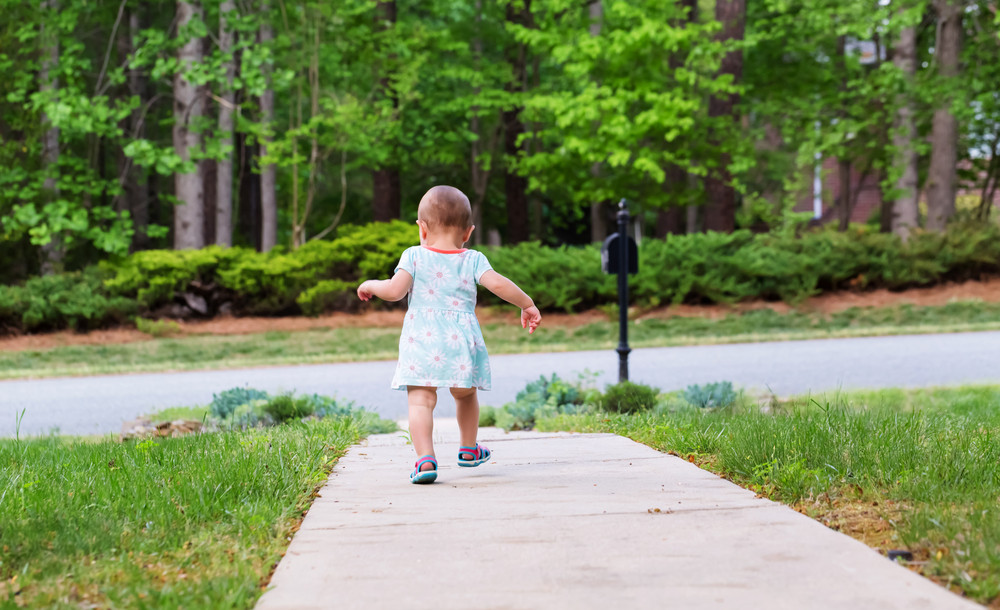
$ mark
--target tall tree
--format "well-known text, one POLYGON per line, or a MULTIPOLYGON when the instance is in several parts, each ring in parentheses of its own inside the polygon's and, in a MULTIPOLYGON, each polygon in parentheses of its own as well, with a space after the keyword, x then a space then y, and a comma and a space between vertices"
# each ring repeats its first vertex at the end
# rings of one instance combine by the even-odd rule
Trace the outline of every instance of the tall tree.
MULTIPOLYGON (((670 198, 666 207, 658 209, 655 233, 657 237, 662 239, 668 234, 678 234, 684 232, 686 223, 686 197, 684 196, 688 189, 688 182, 691 177, 685 169, 676 163, 668 163, 665 169, 664 187, 670 198)), ((681 5, 686 13, 677 21, 680 27, 697 22, 698 16, 698 0, 681 0, 681 5)), ((679 53, 672 53, 669 64, 672 74, 683 66, 683 56, 679 53)))
MULTIPOLYGON (((707 199, 705 211, 705 229, 723 232, 731 232, 735 229, 736 201, 737 195, 728 166, 731 158, 730 153, 721 149, 719 167, 705 178, 705 183, 707 199)), ((728 43, 738 45, 743 41, 746 9, 745 0, 716 0, 715 9, 715 19, 722 24, 719 39, 728 43)), ((736 112, 736 107, 739 101, 739 94, 735 92, 710 97, 708 111, 710 119, 721 119, 721 125, 729 121, 733 127, 738 128, 740 118, 736 112)), ((722 60, 718 73, 719 78, 729 78, 734 84, 741 81, 743 66, 743 48, 733 48, 726 53, 722 60)))
POLYGON ((960 0, 935 0, 934 6, 937 17, 937 32, 934 54, 938 74, 945 94, 934 114, 931 141, 932 150, 926 190, 928 214, 926 227, 930 230, 941 232, 955 212, 958 132, 957 120, 951 108, 954 98, 955 78, 958 72, 962 32, 961 22, 964 2, 960 0))
MULTIPOLYGON (((261 226, 260 249, 265 252, 269 251, 277 244, 277 199, 276 188, 277 168, 274 163, 267 163, 260 169, 260 190, 261 226)), ((271 139, 270 135, 274 118, 274 108, 275 98, 271 66, 264 64, 265 87, 260 99, 261 120, 264 125, 264 134, 260 139, 260 156, 266 157, 271 139)), ((261 8, 261 19, 259 36, 262 47, 269 48, 274 37, 268 0, 263 0, 261 8)))
MULTIPOLYGON (((58 0, 42 0, 41 7, 43 21, 42 26, 43 58, 39 75, 40 91, 58 97, 59 82, 56 70, 59 64, 59 30, 51 24, 46 27, 46 22, 53 24, 59 11, 58 0)), ((41 116, 41 122, 45 126, 42 142, 42 164, 45 177, 43 184, 43 197, 54 201, 59 195, 58 183, 60 148, 60 128, 52 123, 44 111, 41 116)), ((64 245, 60 235, 56 234, 42 246, 41 270, 43 274, 51 274, 60 270, 64 256, 64 245)))
MULTIPOLYGON (((401 209, 401 195, 400 172, 397 159, 395 154, 390 154, 389 158, 373 171, 373 197, 372 201, 373 217, 375 221, 389 221, 400 217, 401 209)), ((384 31, 391 33, 397 22, 397 6, 395 0, 378 0, 376 14, 384 31)), ((398 98, 393 90, 388 66, 383 63, 381 78, 381 93, 390 97, 394 108, 398 108, 398 98)), ((383 49, 383 56, 387 59, 392 55, 383 49)))
MULTIPOLYGON (((606 201, 595 201, 590 204, 591 243, 603 241, 608 234, 606 201)), ((599 37, 603 18, 603 7, 602 0, 595 0, 589 4, 588 10, 590 21, 589 32, 592 37, 599 37)), ((599 179, 601 164, 596 162, 590 169, 595 178, 599 179)))
POLYGON ((235 74, 234 33, 230 21, 237 17, 235 0, 223 0, 220 5, 219 48, 223 64, 224 80, 218 113, 219 117, 218 121, 221 155, 217 162, 216 171, 216 205, 215 244, 226 247, 232 246, 233 172, 233 137, 236 95, 233 86, 235 74))
POLYGON ((186 166, 175 174, 175 196, 178 200, 174 212, 174 249, 198 249, 205 245, 205 237, 203 232, 204 218, 204 189, 201 164, 193 161, 202 146, 202 137, 196 125, 203 112, 204 101, 198 87, 190 78, 195 66, 202 62, 203 48, 202 38, 194 34, 203 17, 201 4, 180 0, 177 3, 177 19, 178 37, 185 42, 178 49, 179 70, 174 78, 174 115, 173 138, 175 151, 186 166))
MULTIPOLYGON (((504 130, 504 151, 507 157, 507 168, 505 174, 505 187, 507 218, 507 240, 511 243, 519 243, 530 238, 529 204, 527 194, 528 180, 515 169, 515 165, 523 150, 523 144, 520 140, 526 130, 521 115, 524 109, 520 101, 524 93, 527 75, 527 46, 519 41, 514 43, 508 49, 507 58, 511 68, 511 79, 508 86, 508 90, 516 101, 504 109, 502 118, 504 130)), ((509 23, 527 28, 530 21, 530 0, 513 0, 506 6, 506 18, 509 23)))
POLYGON ((916 68, 916 27, 911 25, 901 29, 894 48, 893 63, 903 76, 904 92, 900 94, 897 103, 895 133, 893 141, 896 156, 895 161, 897 178, 895 188, 898 194, 892 204, 891 226, 893 232, 904 239, 908 238, 911 231, 918 226, 919 211, 918 170, 918 154, 915 147, 917 135, 911 91, 916 68))

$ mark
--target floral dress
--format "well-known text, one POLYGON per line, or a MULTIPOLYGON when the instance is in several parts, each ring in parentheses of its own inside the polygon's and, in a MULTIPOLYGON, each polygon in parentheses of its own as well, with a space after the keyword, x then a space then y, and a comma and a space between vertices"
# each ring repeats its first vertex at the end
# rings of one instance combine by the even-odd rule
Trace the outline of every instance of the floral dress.
POLYGON ((399 346, 399 360, 392 382, 392 388, 404 390, 409 386, 474 388, 491 390, 491 376, 488 356, 481 329, 475 314, 477 284, 484 273, 492 269, 485 255, 475 250, 441 250, 424 246, 415 246, 404 251, 395 271, 406 270, 414 278, 408 297, 408 309, 403 326, 399 346))

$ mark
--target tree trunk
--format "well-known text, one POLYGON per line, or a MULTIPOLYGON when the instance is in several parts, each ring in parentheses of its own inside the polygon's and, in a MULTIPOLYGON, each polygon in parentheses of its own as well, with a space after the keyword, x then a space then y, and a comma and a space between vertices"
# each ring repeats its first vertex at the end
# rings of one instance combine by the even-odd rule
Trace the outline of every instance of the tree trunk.
MULTIPOLYGON (((202 136, 189 127, 203 114, 203 101, 197 86, 187 80, 184 75, 195 65, 202 61, 202 42, 200 38, 193 37, 182 45, 178 51, 179 69, 174 78, 174 113, 173 142, 176 153, 186 162, 192 160, 192 153, 202 148, 202 136)), ((204 188, 200 162, 196 163, 192 173, 175 173, 175 195, 178 200, 174 213, 174 249, 199 249, 205 244, 203 229, 204 221, 204 188)), ((178 36, 185 36, 184 28, 194 19, 202 19, 202 10, 200 4, 179 0, 177 4, 178 36)))
MULTIPOLYGON (((129 212, 134 228, 130 251, 146 250, 150 246, 147 231, 150 222, 148 186, 140 183, 141 171, 133 162, 124 155, 124 151, 119 148, 118 154, 124 200, 121 208, 129 212)), ((142 70, 129 68, 126 73, 126 89, 128 96, 139 99, 139 104, 121 124, 123 130, 129 137, 139 139, 145 138, 146 131, 143 116, 143 109, 148 99, 147 82, 142 70)), ((118 41, 119 57, 131 59, 135 54, 134 39, 143 30, 138 6, 128 9, 128 28, 122 28, 118 41)))
MULTIPOLYGON (((891 227, 893 232, 905 240, 909 237, 911 231, 918 226, 919 211, 918 202, 918 160, 915 144, 917 136, 912 103, 909 92, 905 92, 899 101, 893 140, 896 156, 894 161, 899 177, 894 188, 900 193, 891 205, 891 227)), ((912 85, 916 69, 916 30, 913 26, 902 29, 894 48, 893 63, 903 73, 908 85, 912 85)))
MULTIPOLYGON (((931 137, 932 150, 928 174, 927 193, 928 216, 926 225, 929 231, 943 231, 956 210, 956 177, 958 126, 956 118, 951 111, 952 96, 948 94, 934 113, 931 137)), ((962 2, 958 0, 936 0, 934 4, 939 19, 935 47, 935 58, 941 83, 950 88, 958 73, 961 36, 962 2)))
MULTIPOLYGON (((707 198, 705 213, 705 230, 724 232, 732 232, 735 228, 736 200, 736 192, 731 183, 731 176, 728 169, 730 158, 729 152, 721 152, 719 168, 706 177, 705 183, 707 198)), ((744 0, 716 0, 715 17, 723 26, 718 38, 725 40, 743 40, 744 28, 746 9, 744 0)), ((709 118, 729 118, 738 128, 739 118, 735 113, 735 108, 740 99, 736 93, 723 97, 712 96, 709 101, 709 118)), ((732 75, 734 84, 741 81, 743 60, 742 51, 734 50, 724 55, 718 75, 732 75)), ((725 144, 717 139, 717 145, 721 148, 725 144)))
MULTIPOLYGON (((270 251, 277 244, 277 210, 276 187, 276 167, 273 163, 262 166, 260 176, 260 250, 264 252, 270 251)), ((274 121, 274 94, 271 71, 266 67, 267 86, 260 99, 261 120, 267 127, 274 121)), ((260 44, 265 47, 270 46, 273 39, 273 28, 270 21, 270 6, 268 0, 263 0, 261 9, 262 19, 260 30, 260 44)), ((260 156, 266 156, 271 136, 265 135, 259 139, 260 156)))
MULTIPOLYGON (((58 91, 59 84, 57 75, 53 74, 60 60, 59 33, 56 27, 47 28, 46 24, 55 19, 59 9, 58 0, 43 0, 41 4, 42 20, 41 37, 45 46, 39 76, 39 88, 43 93, 58 91)), ((46 177, 43 183, 43 198, 47 201, 53 201, 59 197, 58 177, 60 131, 58 127, 48 126, 42 137, 42 164, 45 169, 46 177)), ((52 234, 49 242, 41 246, 41 271, 43 275, 50 275, 61 271, 65 251, 61 234, 52 234)), ((49 118, 43 113, 41 117, 41 124, 49 124, 49 118)))
MULTIPOLYGON (((591 202, 590 210, 591 242, 601 242, 608 236, 608 226, 606 208, 606 201, 591 202)), ((590 20, 589 32, 592 37, 598 37, 601 32, 603 21, 603 5, 601 0, 597 0, 590 3, 588 8, 590 20)), ((595 163, 591 168, 591 173, 595 178, 600 175, 601 163, 595 163)))
POLYGON ((223 60, 226 79, 225 88, 222 92, 219 110, 219 120, 220 142, 223 156, 217 161, 216 172, 216 193, 215 244, 225 247, 232 246, 233 133, 235 110, 235 93, 233 89, 233 83, 235 75, 235 60, 233 54, 234 34, 229 22, 235 14, 236 8, 234 0, 223 0, 220 5, 220 28, 219 47, 223 60))
MULTIPOLYGON (((665 173, 664 190, 669 195, 668 208, 658 210, 655 236, 660 239, 669 234, 683 234, 685 227, 685 213, 684 208, 689 202, 685 201, 684 195, 687 190, 689 178, 688 172, 675 164, 671 163, 664 168, 665 173)), ((697 21, 698 15, 698 7, 697 0, 681 0, 681 6, 686 12, 682 18, 675 23, 673 27, 682 27, 697 21)), ((682 58, 675 53, 670 56, 669 65, 672 73, 683 65, 682 58)))
MULTIPOLYGON (((400 175, 398 166, 392 160, 385 166, 376 168, 373 172, 373 196, 372 207, 374 220, 383 222, 401 218, 401 196, 400 175)), ((379 0, 376 11, 384 30, 395 27, 397 16, 397 8, 395 0, 379 0)), ((388 74, 382 74, 381 85, 382 94, 390 96, 394 109, 398 107, 398 98, 392 89, 388 74)), ((397 155, 391 154, 390 159, 395 159, 397 155)))
POLYGON ((238 133, 236 138, 237 144, 236 148, 239 165, 238 181, 239 187, 239 200, 237 224, 239 231, 246 239, 250 246, 257 250, 264 251, 262 240, 262 174, 258 174, 258 147, 264 145, 258 141, 256 147, 244 133, 238 133))
MULTIPOLYGON (((522 106, 518 105, 503 111, 502 118, 507 166, 505 172, 505 187, 507 218, 507 242, 512 244, 528 240, 530 233, 530 220, 527 193, 527 179, 513 171, 511 162, 520 155, 522 148, 518 143, 519 137, 526 131, 521 118, 522 106)), ((507 88, 510 93, 519 94, 524 92, 526 73, 526 47, 520 43, 515 43, 507 51, 507 59, 512 68, 512 79, 507 88)), ((518 7, 513 1, 506 6, 506 18, 508 22, 524 25, 528 23, 528 14, 530 10, 530 0, 526 0, 524 7, 518 7)))

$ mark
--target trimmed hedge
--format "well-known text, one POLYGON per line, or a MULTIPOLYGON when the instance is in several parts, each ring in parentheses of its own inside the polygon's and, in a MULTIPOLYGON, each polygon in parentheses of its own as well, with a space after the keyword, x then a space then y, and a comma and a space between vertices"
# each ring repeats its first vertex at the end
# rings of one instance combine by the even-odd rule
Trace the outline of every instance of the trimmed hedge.
MULTIPOLYGON (((360 279, 389 277, 402 251, 416 242, 416 229, 409 223, 399 221, 343 228, 335 240, 310 242, 293 253, 279 248, 265 255, 248 249, 211 247, 196 251, 143 251, 117 263, 106 262, 85 272, 35 278, 20 286, 0 286, 0 332, 30 332, 68 328, 86 330, 120 323, 135 315, 155 318, 194 314, 208 317, 225 312, 241 315, 316 315, 329 311, 350 311, 360 306, 354 291, 360 279)), ((824 229, 799 236, 738 231, 731 234, 707 233, 642 240, 639 271, 630 281, 631 302, 644 306, 684 303, 734 302, 757 298, 795 303, 826 290, 882 288, 898 289, 1000 274, 1000 226, 992 225, 956 225, 943 234, 916 232, 906 245, 897 238, 861 226, 844 233, 824 229)), ((550 248, 534 242, 484 250, 495 268, 526 290, 542 310, 576 311, 616 301, 616 278, 601 273, 598 245, 550 248)), ((496 297, 482 290, 481 303, 501 303, 496 297)))

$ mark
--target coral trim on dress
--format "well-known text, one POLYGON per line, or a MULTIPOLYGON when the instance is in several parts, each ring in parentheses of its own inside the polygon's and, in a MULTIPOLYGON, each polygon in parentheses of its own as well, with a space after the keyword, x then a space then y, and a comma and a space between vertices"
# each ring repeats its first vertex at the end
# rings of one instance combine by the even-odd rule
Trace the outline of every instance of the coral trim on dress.
POLYGON ((469 249, 465 248, 455 250, 446 250, 433 247, 425 245, 421 247, 437 253, 448 254, 457 254, 465 252, 469 249))

